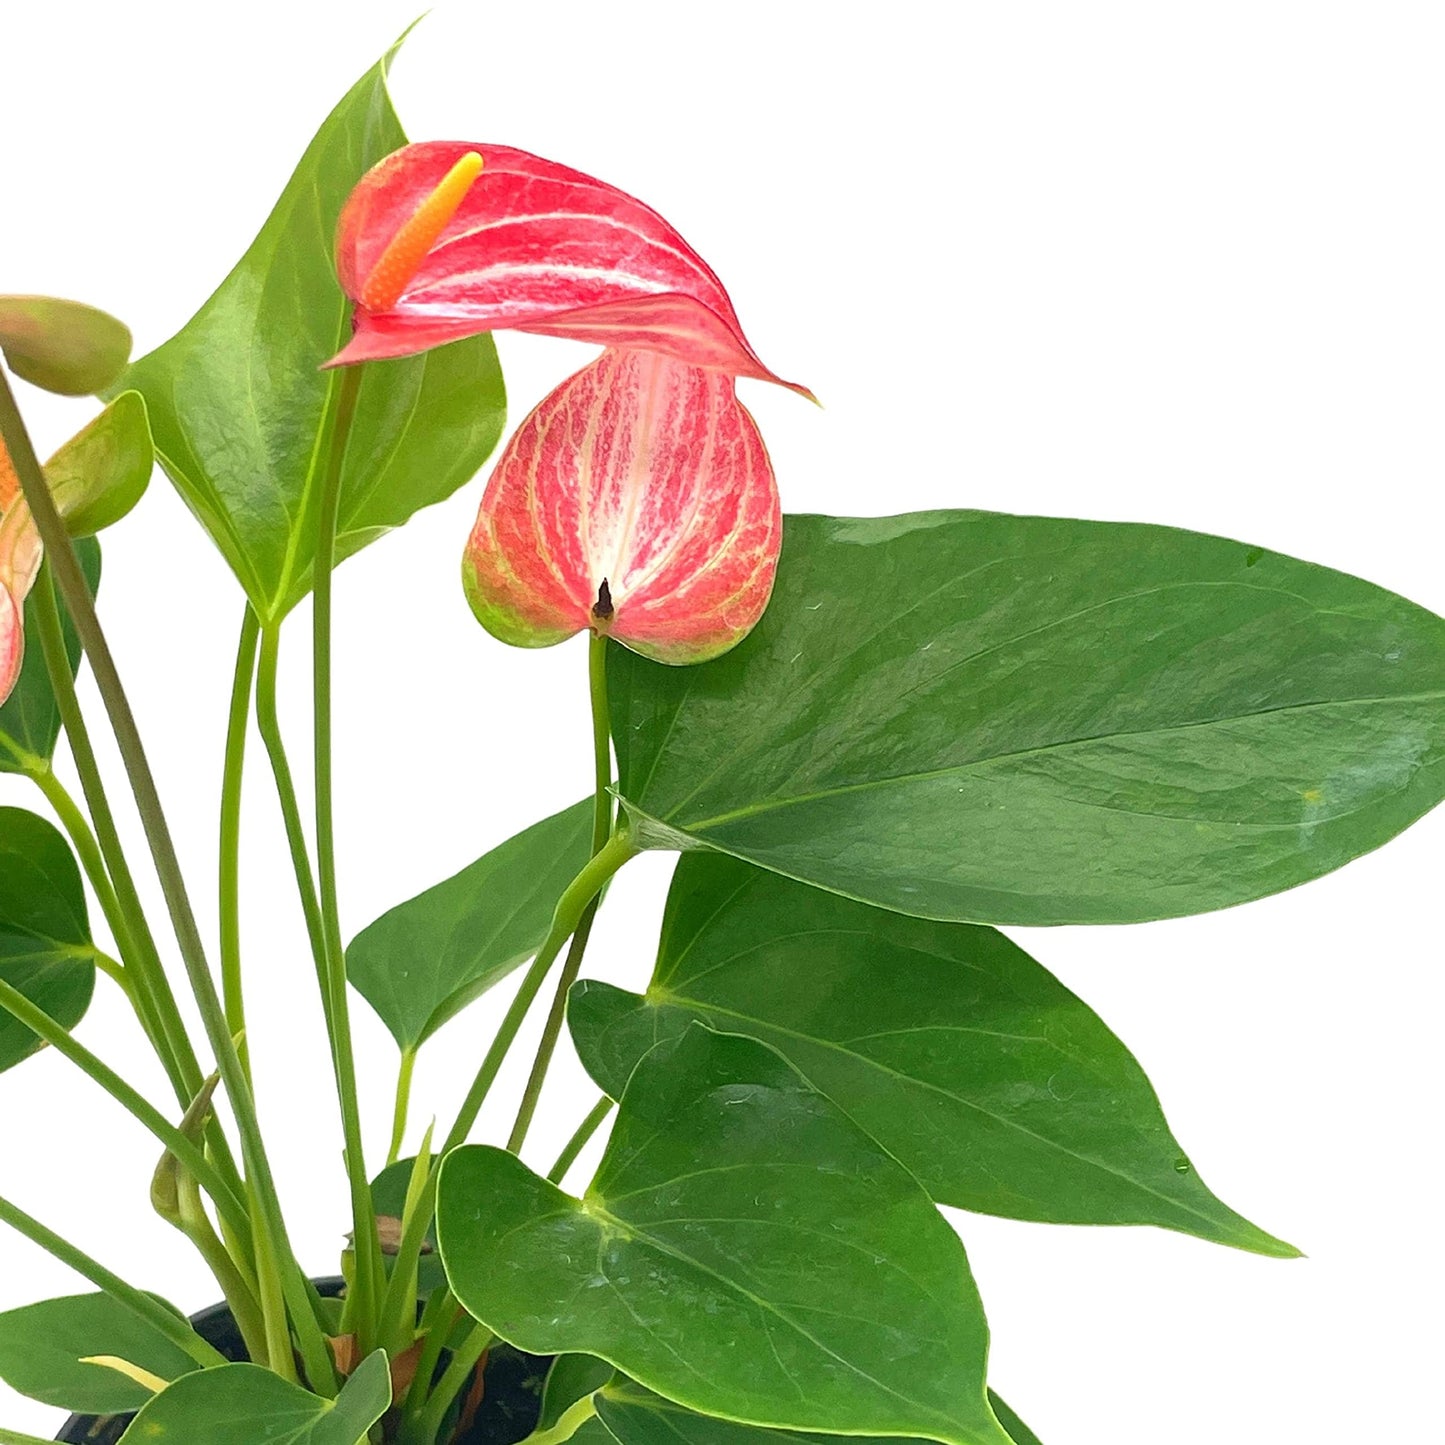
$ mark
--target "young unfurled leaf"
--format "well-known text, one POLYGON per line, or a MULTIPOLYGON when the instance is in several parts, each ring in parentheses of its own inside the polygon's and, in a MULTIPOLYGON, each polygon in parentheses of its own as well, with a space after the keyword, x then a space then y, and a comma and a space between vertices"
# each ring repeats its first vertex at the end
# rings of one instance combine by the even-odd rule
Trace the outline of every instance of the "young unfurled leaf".
POLYGON ((349 979, 386 1024, 401 1049, 414 1051, 450 1018, 529 958, 545 938, 559 896, 590 856, 593 805, 590 798, 525 829, 451 877, 388 911, 360 932, 345 952, 349 979))
POLYGON ((510 329, 661 352, 686 364, 778 382, 752 351, 721 281, 681 236, 653 210, 616 188, 562 165, 504 146, 438 141, 408 145, 377 164, 357 185, 340 218, 336 248, 340 282, 355 304, 355 332, 333 364, 412 354, 481 332, 510 329), (442 228, 419 225, 433 211, 442 228))
POLYGON ((80 1413, 107 1414, 135 1410, 147 1401, 153 1392, 126 1374, 90 1361, 97 1357, 120 1358, 167 1382, 197 1369, 196 1361, 130 1310, 106 1294, 90 1294, 49 1300, 0 1314, 0 1377, 18 1392, 43 1403, 80 1413))
POLYGON ((769 458, 753 419, 737 400, 731 377, 681 363, 659 353, 610 351, 547 396, 512 436, 489 482, 464 557, 463 579, 473 611, 490 632, 514 646, 547 647, 588 627, 662 663, 690 663, 718 655, 735 645, 755 624, 769 601, 781 537, 780 502, 769 458))
POLYGON ((45 476, 70 536, 78 537, 96 534, 124 518, 145 493, 154 466, 154 453, 144 398, 136 391, 124 391, 45 463, 45 476))
MULTIPOLYGON (((135 363, 121 380, 146 396, 160 463, 224 555, 264 622, 278 621, 311 586, 319 472, 331 426, 339 378, 318 369, 350 333, 350 305, 336 284, 331 258, 335 224, 345 198, 367 168, 406 141, 385 90, 390 54, 359 81, 324 122, 254 242, 220 287, 176 336, 135 363)), ((468 481, 500 438, 505 403, 501 377, 490 337, 481 336, 423 357, 367 368, 343 465, 336 558, 344 559, 468 481)))
POLYGON ((375 1351, 353 1371, 335 1400, 327 1400, 286 1381, 272 1371, 250 1364, 230 1364, 186 1375, 145 1404, 125 1433, 127 1442, 161 1442, 165 1445, 256 1445, 260 1441, 284 1441, 288 1445, 359 1445, 392 1402, 390 1372, 385 1352, 375 1351))
POLYGON ((643 845, 709 847, 848 896, 917 916, 1011 924, 1132 922, 1222 908, 1321 876, 1400 832, 1445 795, 1445 620, 1363 580, 1224 539, 1155 526, 953 512, 872 519, 788 517, 774 597, 756 630, 726 657, 680 673, 619 652, 608 672, 621 793, 643 845))
MULTIPOLYGON (((24 809, 0 807, 0 977, 66 1029, 73 1028, 86 1013, 93 992, 95 968, 83 887, 69 844, 51 824, 24 809)), ((0 1071, 12 1067, 41 1048, 40 1038, 7 1011, 0 1007, 0 1071)))
POLYGON ((0 295, 0 352, 17 376, 46 390, 71 397, 97 393, 112 383, 124 368, 130 352, 132 338, 128 328, 108 313, 83 303, 44 296, 0 295))
POLYGON ((454 1151, 443 1166, 438 1203, 438 1237, 450 1284, 465 1308, 503 1338, 532 1353, 590 1352, 689 1408, 750 1423, 796 1429, 919 1435, 956 1445, 1008 1445, 985 1399, 986 1324, 962 1246, 912 1176, 766 1045, 697 1027, 652 1051, 632 1075, 599 1172, 583 1200, 574 1199, 532 1173, 512 1154, 482 1145, 454 1151))
POLYGON ((1248 1222, 1209 1192, 1169 1131, 1153 1089, 1136 1061, 1096 1015, 1024 952, 992 928, 920 920, 846 900, 732 859, 695 852, 680 859, 672 884, 655 970, 645 998, 590 980, 574 986, 568 1017, 583 1064, 606 1092, 619 1098, 634 1067, 658 1040, 680 1035, 694 1021, 767 1042, 914 1174, 939 1203, 1040 1223, 1154 1224, 1263 1254, 1290 1257, 1298 1252, 1248 1222))

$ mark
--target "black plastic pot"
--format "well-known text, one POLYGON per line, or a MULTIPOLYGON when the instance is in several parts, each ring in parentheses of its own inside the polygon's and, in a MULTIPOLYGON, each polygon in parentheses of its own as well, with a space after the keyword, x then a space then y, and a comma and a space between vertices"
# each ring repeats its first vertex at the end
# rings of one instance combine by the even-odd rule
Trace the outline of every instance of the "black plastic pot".
MULTIPOLYGON (((515 1445, 534 1430, 540 1411, 541 1391, 552 1357, 533 1356, 500 1344, 488 1353, 483 1400, 472 1429, 454 1445, 515 1445)), ((192 1323, 197 1332, 231 1361, 244 1361, 248 1358, 228 1306, 215 1305, 192 1317, 192 1323)), ((71 1416, 56 1439, 74 1445, 116 1445, 133 1415, 71 1416)), ((316 1289, 325 1298, 338 1298, 345 1283, 336 1278, 316 1281, 316 1289)))

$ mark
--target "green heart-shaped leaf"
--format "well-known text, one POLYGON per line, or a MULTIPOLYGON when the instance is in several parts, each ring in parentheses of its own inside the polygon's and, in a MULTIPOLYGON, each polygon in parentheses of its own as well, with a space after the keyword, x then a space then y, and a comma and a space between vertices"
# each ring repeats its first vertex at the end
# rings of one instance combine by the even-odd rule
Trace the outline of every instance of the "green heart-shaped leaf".
POLYGON ((387 912, 360 932, 345 952, 349 979, 386 1024, 401 1049, 412 1052, 459 1011, 533 955, 545 937, 559 896, 590 857, 593 803, 589 798, 522 831, 451 877, 387 912))
POLYGON ((715 854, 690 854, 679 861, 667 906, 655 972, 645 998, 588 980, 573 987, 568 1018, 583 1064, 609 1096, 619 1097, 635 1065, 658 1040, 677 1036, 695 1022, 767 1042, 915 1175, 937 1202, 1003 1216, 1052 1223, 1159 1225, 1260 1253, 1292 1258, 1299 1252, 1255 1227, 1215 1198, 1198 1177, 1169 1131, 1153 1090, 1139 1065, 1096 1015, 1024 952, 992 928, 921 920, 856 903, 715 854))
MULTIPOLYGON (((19 772, 51 759, 60 731, 60 718, 33 616, 38 603, 33 591, 26 604, 24 625, 28 643, 20 675, 10 695, 0 707, 0 772, 19 772)), ((94 539, 86 538, 74 544, 92 595, 98 590, 101 567, 100 545, 94 539)), ((66 648, 73 676, 80 666, 81 646, 68 613, 61 613, 66 648)))
POLYGON ((102 1415, 136 1410, 150 1398, 150 1392, 118 1370, 85 1361, 99 1357, 119 1358, 169 1382, 197 1369, 196 1361, 130 1310, 103 1293, 53 1299, 0 1314, 0 1376, 17 1392, 46 1404, 79 1413, 102 1415))
POLYGON ((55 453, 45 465, 46 479, 71 536, 90 536, 123 519, 146 491, 154 464, 154 452, 144 399, 137 391, 125 391, 55 453))
MULTIPOLYGON (((0 976, 67 1030, 73 1028, 86 1013, 93 991, 95 969, 83 887, 75 860, 66 841, 48 822, 20 808, 0 808, 0 976)), ((40 1038, 8 1012, 0 1007, 0 1072, 32 1055, 42 1046, 40 1038)))
MULTIPOLYGON (((285 614, 310 589, 320 469, 329 443, 339 372, 318 370, 350 333, 350 309, 331 265, 334 230, 342 204, 364 171, 406 142, 387 95, 385 77, 392 52, 358 82, 322 125, 251 248, 204 306, 176 336, 131 366, 122 382, 145 395, 161 464, 225 556, 263 621, 270 624, 285 614)), ((342 472, 337 560, 349 556, 423 507, 446 498, 474 474, 501 436, 505 397, 491 337, 481 335, 416 357, 367 365, 342 472)))
POLYGON ((1281 890, 1328 872, 1400 832, 1445 795, 1445 620, 1382 589, 1340 573, 1217 538, 1161 527, 940 511, 886 519, 788 518, 776 591, 761 624, 730 654, 701 666, 671 669, 619 651, 610 668, 612 725, 620 763, 620 790, 646 845, 712 848, 849 896, 916 916, 1015 924, 1132 922, 1215 909, 1281 890))
POLYGON ((465 1308, 503 1338, 532 1353, 585 1352, 607 1359, 630 1376, 693 1409, 747 1423, 786 1428, 926 1436, 955 1445, 1006 1445, 985 1398, 986 1324, 961 1243, 912 1177, 770 1048, 696 1026, 647 1055, 629 1080, 602 1165, 584 1200, 574 1199, 532 1173, 512 1154, 482 1145, 453 1151, 442 1167, 437 1232, 450 1284, 465 1308))
POLYGON ((83 303, 51 297, 0 295, 0 351, 15 374, 32 384, 57 394, 78 396, 97 393, 112 383, 124 368, 130 353, 132 335, 126 326, 108 313, 83 303))
MULTIPOLYGON (((763 1429, 700 1414, 659 1396, 632 1381, 620 1377, 595 1387, 596 1423, 602 1428, 592 1436, 596 1445, 689 1445, 823 1445, 837 1437, 812 1433, 763 1429)), ((993 1391, 988 1392, 990 1403, 1016 1445, 1041 1445, 993 1391)), ((880 1437, 854 1437, 868 1445, 884 1445, 880 1437)))
POLYGON ((130 1445, 170 1442, 174 1445, 256 1445, 260 1440, 275 1445, 360 1445, 391 1404, 390 1368, 384 1351, 375 1351, 351 1374, 335 1400, 326 1400, 282 1379, 272 1371, 248 1364, 227 1365, 188 1374, 149 1400, 121 1438, 130 1445))

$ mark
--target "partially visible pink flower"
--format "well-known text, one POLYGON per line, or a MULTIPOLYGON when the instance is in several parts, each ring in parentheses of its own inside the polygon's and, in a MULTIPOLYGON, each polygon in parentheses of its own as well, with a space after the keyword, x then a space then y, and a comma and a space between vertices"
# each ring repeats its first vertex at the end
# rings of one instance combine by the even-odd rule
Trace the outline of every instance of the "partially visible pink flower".
POLYGON ((0 440, 0 705, 8 698, 19 676, 24 656, 23 614, 25 601, 37 576, 42 556, 41 542, 28 506, 20 492, 18 478, 4 443, 0 440))
POLYGON ((745 337, 731 302, 718 277, 667 221, 634 197, 580 172, 508 147, 457 142, 410 144, 380 162, 359 181, 339 219, 336 261, 342 287, 355 303, 355 336, 329 365, 409 355, 480 332, 509 329, 590 341, 609 347, 653 350, 694 366, 771 381, 809 395, 805 388, 781 380, 760 361, 745 337))
POLYGON ((759 621, 772 589, 781 537, 780 505, 772 467, 753 419, 736 398, 731 375, 688 364, 660 351, 610 349, 551 393, 524 421, 501 456, 486 489, 463 559, 464 583, 473 611, 490 633, 513 645, 543 648, 590 627, 657 661, 677 664, 704 661, 733 647, 759 621))

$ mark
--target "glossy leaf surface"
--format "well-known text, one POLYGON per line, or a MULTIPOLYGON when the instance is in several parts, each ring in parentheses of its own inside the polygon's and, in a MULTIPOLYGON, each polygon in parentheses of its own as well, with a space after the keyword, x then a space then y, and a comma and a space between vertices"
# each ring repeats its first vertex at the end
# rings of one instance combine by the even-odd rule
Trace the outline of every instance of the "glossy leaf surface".
POLYGON ((189 1374, 150 1400, 130 1425, 122 1439, 130 1445, 164 1441, 172 1445, 255 1445, 261 1441, 282 1445, 360 1445, 391 1403, 390 1373, 385 1353, 378 1350, 361 1363, 332 1402, 286 1381, 272 1371, 248 1364, 231 1364, 189 1374))
POLYGON ((158 1331, 108 1295, 88 1294, 49 1300, 0 1314, 0 1378, 21 1394, 56 1407, 79 1413, 109 1414, 136 1410, 150 1398, 150 1392, 127 1376, 108 1367, 82 1361, 107 1356, 125 1360, 169 1382, 197 1369, 196 1362, 158 1331))
MULTIPOLYGON (((60 717, 33 619, 36 603, 33 593, 26 603, 24 629, 31 639, 14 689, 0 707, 0 773, 21 771, 30 761, 47 761, 52 757, 60 731, 60 717)), ((93 596, 100 580, 101 556, 99 543, 90 537, 76 542, 76 551, 93 596)), ((67 613, 62 612, 62 626, 73 675, 78 669, 81 657, 80 643, 67 613)))
POLYGON ((676 672, 621 654, 609 673, 622 794, 645 842, 662 847, 709 847, 849 896, 918 916, 1015 924, 1131 922, 1210 910, 1282 890, 1325 873, 1389 839, 1438 802, 1445 791, 1445 620, 1382 589, 1343 574, 1223 539, 1161 527, 937 511, 884 519, 788 518, 774 597, 760 625, 734 652, 701 667, 676 672))
POLYGON ((997 1417, 1008 1433, 1015 1445, 1043 1445, 1038 1437, 996 1393, 990 1390, 990 1401, 997 1417))
MULTIPOLYGON (((73 1028, 85 1014, 92 996, 95 970, 83 889, 77 865, 63 836, 45 820, 20 808, 0 807, 0 976, 66 1029, 73 1028)), ((0 1070, 7 1069, 39 1050, 42 1041, 5 1009, 0 1009, 0 1070)))
POLYGON ((794 1428, 925 1435, 956 1445, 1006 1445, 986 1403, 983 1376, 988 1334, 962 1245, 913 1178, 773 1051, 754 1041, 697 1027, 650 1053, 632 1076, 596 1180, 580 1201, 528 1171, 514 1155, 481 1145, 450 1154, 440 1177, 438 1234, 449 1281, 467 1309, 508 1341, 535 1353, 583 1351, 607 1359, 635 1379, 694 1409, 754 1424, 794 1428))
POLYGON ((337 235, 337 268, 346 293, 357 301, 356 333, 335 360, 340 363, 404 355, 492 329, 513 329, 665 354, 687 364, 776 382, 751 349, 722 283, 689 244, 652 209, 607 183, 520 150, 486 143, 436 141, 413 144, 388 157, 367 174, 346 204, 337 235), (394 243, 468 154, 482 157, 482 169, 426 251, 401 258, 394 243))
POLYGON ((97 393, 112 383, 124 368, 129 357, 132 339, 129 328, 108 313, 83 303, 45 296, 0 295, 0 352, 16 375, 36 386, 58 394, 76 396, 97 393))
POLYGON ((558 897, 591 855, 592 802, 589 798, 520 832, 450 878, 388 911, 358 934, 346 951, 348 977, 381 1017, 402 1050, 415 1049, 458 1012, 531 956, 546 936, 558 897))
POLYGON ((574 987, 569 1009, 570 1028, 585 1066, 606 1093, 618 1098, 636 1064, 659 1039, 675 1037, 695 1021, 767 1042, 916 1176, 937 1202, 1003 1216, 1052 1223, 1160 1225, 1252 1251, 1289 1257, 1297 1251, 1253 1226, 1210 1194, 1172 1136, 1145 1073, 1098 1017, 1036 962, 993 928, 916 919, 869 907, 717 855, 691 854, 679 861, 668 902, 657 963, 646 997, 587 980, 574 987))
POLYGON ((154 465, 154 454, 144 398, 136 391, 124 391, 45 463, 45 474, 59 510, 72 537, 90 536, 121 520, 136 505, 147 488, 154 465))
MULTIPOLYGON (((346 195, 367 167, 405 141, 385 90, 386 57, 354 87, 322 125, 256 240, 221 286, 179 334, 132 366, 122 381, 145 394, 161 463, 230 564, 264 621, 279 618, 309 590, 318 488, 339 377, 317 370, 350 331, 350 305, 337 286, 331 263, 334 226, 346 195)), ((425 357, 367 368, 343 468, 337 558, 352 554, 423 507, 444 499, 473 475, 501 435, 505 396, 492 342, 484 335, 425 357)))
POLYGON ((608 352, 560 385, 530 414, 508 443, 488 483, 465 553, 462 577, 473 612, 492 634, 515 646, 549 646, 591 626, 647 657, 670 663, 692 663, 730 649, 757 623, 771 592, 781 535, 781 507, 772 467, 754 421, 737 399, 732 378, 649 352, 608 352))
MULTIPOLYGON (((593 1435, 594 1445, 691 1445, 788 1445, 792 1442, 819 1445, 839 1437, 813 1433, 764 1429, 703 1415, 665 1399, 622 1377, 598 1387, 595 1401, 597 1430, 593 1435)), ((1015 1445, 1041 1445, 993 1391, 988 1392, 990 1403, 1015 1445)), ((851 1436, 872 1445, 881 1445, 880 1437, 851 1436)))

